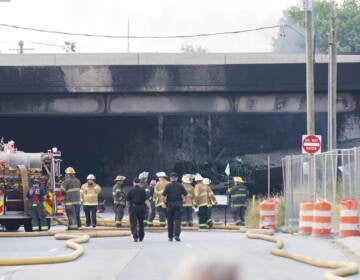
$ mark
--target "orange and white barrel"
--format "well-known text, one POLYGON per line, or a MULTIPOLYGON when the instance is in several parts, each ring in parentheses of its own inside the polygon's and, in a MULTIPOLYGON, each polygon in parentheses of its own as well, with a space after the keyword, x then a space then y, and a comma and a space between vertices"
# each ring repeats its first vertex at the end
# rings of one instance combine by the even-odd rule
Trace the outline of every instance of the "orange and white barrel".
POLYGON ((276 230, 277 226, 277 204, 275 199, 273 198, 269 198, 260 203, 260 228, 276 230))
POLYGON ((359 228, 358 203, 356 199, 346 198, 341 200, 340 205, 340 224, 339 235, 342 237, 352 236, 356 236, 360 235, 359 228))
POLYGON ((0 215, 4 215, 4 191, 0 190, 0 215))
POLYGON ((313 215, 314 207, 314 202, 310 201, 304 201, 300 203, 300 207, 299 224, 299 228, 298 232, 299 234, 310 235, 312 232, 313 215))
POLYGON ((314 205, 313 217, 312 230, 312 236, 322 237, 326 237, 330 235, 331 233, 331 225, 332 217, 331 219, 332 212, 332 208, 331 203, 330 203, 326 201, 319 201, 321 202, 316 202, 314 205))

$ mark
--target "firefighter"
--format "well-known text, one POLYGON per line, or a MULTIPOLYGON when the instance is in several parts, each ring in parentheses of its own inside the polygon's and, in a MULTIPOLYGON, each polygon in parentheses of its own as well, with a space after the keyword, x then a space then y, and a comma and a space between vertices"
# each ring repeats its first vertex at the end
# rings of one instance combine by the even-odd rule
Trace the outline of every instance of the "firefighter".
POLYGON ((204 179, 200 174, 196 174, 194 179, 196 183, 194 191, 195 202, 197 207, 199 208, 198 214, 199 218, 199 228, 202 229, 207 229, 210 227, 207 223, 208 217, 208 206, 210 202, 209 197, 208 190, 208 186, 203 183, 203 179, 204 179))
POLYGON ((193 226, 193 209, 194 191, 194 187, 192 186, 192 182, 193 176, 190 174, 186 174, 182 176, 182 182, 188 194, 185 199, 185 201, 183 205, 182 224, 184 226, 193 226))
POLYGON ((161 227, 165 227, 166 223, 166 219, 167 215, 166 210, 166 206, 164 201, 163 192, 165 188, 165 187, 169 182, 166 178, 168 177, 167 176, 165 172, 159 172, 155 174, 159 179, 159 180, 156 184, 154 190, 154 196, 156 209, 159 215, 159 223, 161 227))
MULTIPOLYGON (((143 171, 145 172, 140 173, 138 177, 138 178, 140 181, 140 187, 141 187, 145 190, 147 199, 150 203, 150 207, 153 201, 154 191, 154 189, 149 187, 148 182, 149 172, 143 171)), ((149 227, 153 226, 153 221, 155 216, 155 212, 151 211, 150 212, 148 208, 145 214, 144 225, 145 226, 149 226, 149 227)), ((153 208, 151 207, 152 209, 150 210, 153 210, 153 208)))
POLYGON ((247 186, 243 184, 244 180, 240 177, 233 177, 234 183, 233 187, 228 190, 228 192, 230 196, 230 204, 231 210, 233 217, 233 219, 236 225, 244 225, 245 223, 244 217, 246 209, 246 203, 247 197, 249 193, 247 186))
POLYGON ((145 234, 144 229, 144 219, 146 211, 146 206, 151 213, 151 209, 149 201, 146 198, 146 193, 144 189, 140 187, 140 180, 136 177, 133 182, 133 187, 128 193, 126 197, 127 204, 129 208, 129 213, 130 219, 131 231, 134 239, 134 243, 139 241, 142 242, 145 234))
POLYGON ((204 184, 207 185, 208 189, 208 206, 207 219, 206 223, 208 224, 209 228, 212 228, 213 224, 212 215, 212 206, 217 204, 217 201, 215 196, 211 188, 210 187, 211 181, 209 178, 205 178, 203 181, 204 184))
POLYGON ((125 176, 119 175, 113 180, 116 182, 112 190, 113 199, 115 216, 115 221, 116 227, 121 227, 122 225, 122 221, 124 214, 124 209, 126 205, 126 197, 125 193, 123 189, 123 184, 126 178, 125 176))
POLYGON ((86 220, 86 225, 88 228, 91 224, 95 229, 97 223, 96 218, 96 212, 98 204, 98 196, 101 191, 101 187, 97 184, 95 182, 96 177, 92 174, 87 175, 87 183, 83 184, 81 187, 81 199, 83 203, 86 220))
POLYGON ((31 210, 30 210, 32 229, 34 231, 46 231, 48 230, 48 226, 44 209, 43 202, 46 197, 45 189, 39 185, 39 181, 38 180, 34 180, 31 188, 27 191, 27 195, 26 195, 31 204, 31 210))
POLYGON ((154 212, 156 211, 154 197, 154 192, 156 184, 156 180, 151 180, 149 185, 150 195, 149 199, 151 210, 151 215, 149 215, 148 220, 148 226, 151 227, 154 225, 153 223, 155 216, 156 213, 154 212))
POLYGON ((64 201, 65 209, 68 219, 69 226, 68 227, 69 230, 75 230, 81 228, 80 211, 81 202, 80 201, 80 189, 81 183, 79 179, 75 177, 75 170, 71 167, 67 167, 65 170, 65 178, 61 186, 61 192, 64 197, 64 201))

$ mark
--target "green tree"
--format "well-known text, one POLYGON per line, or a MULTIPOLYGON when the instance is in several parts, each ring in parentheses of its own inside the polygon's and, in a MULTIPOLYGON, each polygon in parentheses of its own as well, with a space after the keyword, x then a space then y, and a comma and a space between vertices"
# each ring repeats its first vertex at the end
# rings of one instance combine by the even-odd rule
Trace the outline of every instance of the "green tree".
MULTIPOLYGON (((335 9, 337 20, 337 43, 339 52, 360 52, 360 0, 344 0, 341 5, 337 6, 335 9)), ((274 52, 282 52, 289 53, 293 52, 297 53, 305 51, 304 28, 304 11, 299 8, 301 7, 291 7, 284 11, 282 19, 280 20, 281 24, 285 26, 277 37, 273 39, 273 48, 274 52)), ((314 1, 313 6, 313 10, 315 34, 316 41, 315 42, 316 51, 320 53, 327 53, 328 47, 328 34, 330 30, 330 18, 332 11, 332 5, 330 1, 314 1)))

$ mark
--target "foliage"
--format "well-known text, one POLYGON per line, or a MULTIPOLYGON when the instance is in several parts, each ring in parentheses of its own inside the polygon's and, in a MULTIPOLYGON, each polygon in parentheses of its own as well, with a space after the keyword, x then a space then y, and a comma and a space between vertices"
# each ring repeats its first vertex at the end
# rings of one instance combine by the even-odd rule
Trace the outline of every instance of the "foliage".
MULTIPOLYGON (((335 8, 335 12, 337 19, 337 47, 339 52, 360 52, 360 0, 344 0, 343 3, 335 8)), ((294 53, 303 53, 305 49, 304 28, 304 12, 297 5, 284 11, 283 16, 280 23, 291 27, 285 27, 276 38, 273 38, 273 49, 275 52, 294 53)), ((320 53, 327 53, 328 47, 328 36, 330 29, 330 18, 332 14, 332 6, 331 2, 322 0, 323 1, 314 1, 313 8, 315 35, 315 43, 316 51, 320 53)))

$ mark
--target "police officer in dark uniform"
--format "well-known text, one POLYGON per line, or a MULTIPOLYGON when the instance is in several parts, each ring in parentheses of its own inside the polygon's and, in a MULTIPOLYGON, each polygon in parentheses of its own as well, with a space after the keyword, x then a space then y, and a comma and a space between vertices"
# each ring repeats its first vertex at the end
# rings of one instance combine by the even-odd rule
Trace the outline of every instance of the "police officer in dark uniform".
POLYGON ((140 187, 140 181, 137 177, 133 182, 133 187, 128 193, 126 199, 129 207, 129 211, 131 230, 134 240, 134 242, 143 241, 145 233, 144 232, 144 219, 146 211, 146 206, 151 213, 151 207, 149 202, 147 199, 146 193, 144 189, 140 187))
POLYGON ((168 213, 167 217, 168 225, 168 235, 169 241, 173 241, 174 236, 176 241, 180 241, 181 226, 181 222, 183 203, 187 194, 187 192, 182 184, 177 181, 178 176, 174 171, 170 175, 170 183, 166 185, 165 189, 163 193, 167 207, 167 213, 168 213))

